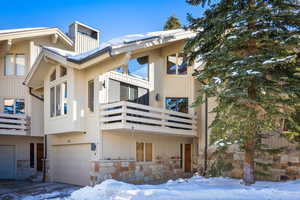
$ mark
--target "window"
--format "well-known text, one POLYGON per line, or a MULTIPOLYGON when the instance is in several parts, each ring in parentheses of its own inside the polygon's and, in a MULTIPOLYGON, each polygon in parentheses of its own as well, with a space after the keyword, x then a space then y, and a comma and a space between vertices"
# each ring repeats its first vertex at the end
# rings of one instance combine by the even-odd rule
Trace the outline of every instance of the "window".
POLYGON ((54 70, 50 76, 50 81, 52 81, 56 80, 56 70, 54 70))
POLYGON ((63 110, 64 114, 67 114, 67 98, 68 94, 67 91, 68 93, 67 88, 67 82, 64 82, 62 85, 62 89, 63 99, 62 97, 63 102, 62 100, 63 106, 63 110))
POLYGON ((7 76, 14 76, 12 75, 20 76, 24 76, 25 74, 25 64, 26 66, 25 59, 25 55, 23 54, 9 54, 4 56, 4 75, 7 76))
POLYGON ((5 67, 4 74, 5 76, 9 76, 14 75, 14 56, 12 55, 5 55, 4 59, 5 61, 5 67))
POLYGON ((53 117, 55 116, 55 89, 53 86, 50 90, 50 116, 53 117))
POLYGON ((184 53, 177 53, 179 54, 174 54, 167 56, 167 74, 171 74, 186 75, 187 73, 187 62, 183 54, 184 53))
POLYGON ((152 143, 145 143, 146 147, 146 153, 145 151, 146 157, 146 162, 148 162, 152 161, 152 143))
POLYGON ((68 97, 67 90, 67 82, 64 82, 62 83, 50 88, 50 117, 58 116, 67 114, 67 95, 68 97))
POLYGON ((137 142, 136 145, 136 161, 139 162, 145 162, 143 161, 149 162, 153 161, 153 152, 152 143, 137 142))
POLYGON ((141 143, 137 142, 136 145, 136 161, 141 162, 145 161, 144 160, 144 143, 141 143))
POLYGON ((25 104, 24 99, 4 99, 4 113, 9 114, 25 114, 25 104))
POLYGON ((30 168, 34 168, 34 153, 35 155, 34 148, 34 143, 30 143, 30 168))
POLYGON ((172 54, 174 55, 167 56, 167 74, 176 74, 176 68, 177 70, 176 62, 176 58, 177 60, 176 55, 177 54, 172 54))
POLYGON ((120 82, 120 101, 127 101, 145 105, 149 105, 149 93, 148 89, 143 88, 132 85, 126 83, 120 82))
POLYGON ((89 82, 88 80, 88 107, 91 112, 94 112, 94 80, 90 80, 89 82))
POLYGON ((120 83, 120 100, 123 101, 137 102, 138 96, 138 87, 124 83, 120 83))
POLYGON ((148 56, 144 56, 135 59, 131 59, 128 63, 128 74, 138 78, 142 78, 143 79, 148 80, 148 70, 149 66, 148 65, 149 61, 148 56))
POLYGON ((66 76, 67 74, 67 68, 62 66, 60 66, 60 77, 66 76))
POLYGON ((25 56, 22 54, 17 54, 16 57, 16 76, 24 76, 25 74, 25 56))
POLYGON ((166 98, 166 109, 179 112, 188 113, 188 98, 166 98))

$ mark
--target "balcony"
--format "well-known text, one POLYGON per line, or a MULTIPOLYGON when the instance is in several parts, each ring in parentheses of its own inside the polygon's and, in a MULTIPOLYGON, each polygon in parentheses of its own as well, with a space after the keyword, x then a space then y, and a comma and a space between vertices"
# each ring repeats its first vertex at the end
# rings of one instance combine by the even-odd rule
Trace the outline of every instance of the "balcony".
POLYGON ((25 136, 29 135, 30 120, 25 116, 27 115, 15 114, 10 114, 0 113, 0 135, 12 135, 25 136))
POLYGON ((196 117, 195 115, 177 112, 134 103, 123 101, 120 102, 102 105, 100 107, 100 126, 102 130, 107 131, 129 132, 130 133, 136 132, 147 133, 152 133, 165 134, 187 136, 193 137, 197 135, 196 128, 196 117))

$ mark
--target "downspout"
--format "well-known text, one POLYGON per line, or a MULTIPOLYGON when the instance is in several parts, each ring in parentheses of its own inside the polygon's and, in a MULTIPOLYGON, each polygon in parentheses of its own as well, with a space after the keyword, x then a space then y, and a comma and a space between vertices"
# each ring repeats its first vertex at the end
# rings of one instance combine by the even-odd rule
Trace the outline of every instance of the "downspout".
POLYGON ((34 97, 40 100, 40 101, 44 101, 45 100, 41 97, 37 95, 32 92, 32 88, 30 86, 29 88, 29 94, 34 97))
POLYGON ((205 139, 204 156, 204 176, 205 176, 207 171, 208 165, 208 99, 206 95, 205 100, 205 139))

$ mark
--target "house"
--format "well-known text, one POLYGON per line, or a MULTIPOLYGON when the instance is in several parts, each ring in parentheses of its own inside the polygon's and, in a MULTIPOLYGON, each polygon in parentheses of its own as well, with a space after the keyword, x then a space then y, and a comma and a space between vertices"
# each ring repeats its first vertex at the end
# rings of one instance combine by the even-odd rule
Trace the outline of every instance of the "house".
POLYGON ((98 47, 99 41, 99 32, 79 22, 76 22, 70 25, 68 35, 57 28, 50 28, 46 27, 17 29, 0 30, 0 179, 24 179, 41 172, 43 168, 44 146, 44 104, 40 95, 43 93, 43 88, 35 88, 34 92, 29 88, 23 85, 26 75, 30 70, 41 50, 41 46, 45 45, 71 51, 82 52, 98 47))
POLYGON ((192 173, 199 149, 198 141, 200 137, 202 116, 199 107, 191 107, 197 95, 197 88, 196 81, 193 77, 194 66, 188 66, 182 54, 182 50, 186 40, 194 36, 193 32, 182 30, 173 30, 134 35, 129 35, 111 40, 88 52, 80 53, 44 45, 40 53, 23 83, 44 98, 44 129, 47 161, 46 170, 48 180, 81 185, 95 184, 105 179, 110 178, 136 183, 186 176, 192 173))

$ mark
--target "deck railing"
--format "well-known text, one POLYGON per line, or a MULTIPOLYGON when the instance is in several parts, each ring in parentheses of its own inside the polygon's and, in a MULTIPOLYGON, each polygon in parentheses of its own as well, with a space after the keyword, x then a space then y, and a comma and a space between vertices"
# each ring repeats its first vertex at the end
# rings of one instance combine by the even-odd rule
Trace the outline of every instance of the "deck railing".
POLYGON ((10 114, 0 113, 0 134, 11 135, 29 135, 30 122, 29 118, 25 115, 21 114, 10 114))
POLYGON ((146 132, 146 130, 165 133, 163 132, 177 133, 185 135, 196 135, 196 116, 191 114, 184 113, 172 111, 134 103, 123 101, 120 102, 102 105, 100 107, 100 120, 102 129, 116 129, 121 126, 114 126, 117 125, 127 125, 127 127, 137 128, 142 131, 144 126, 146 132))

